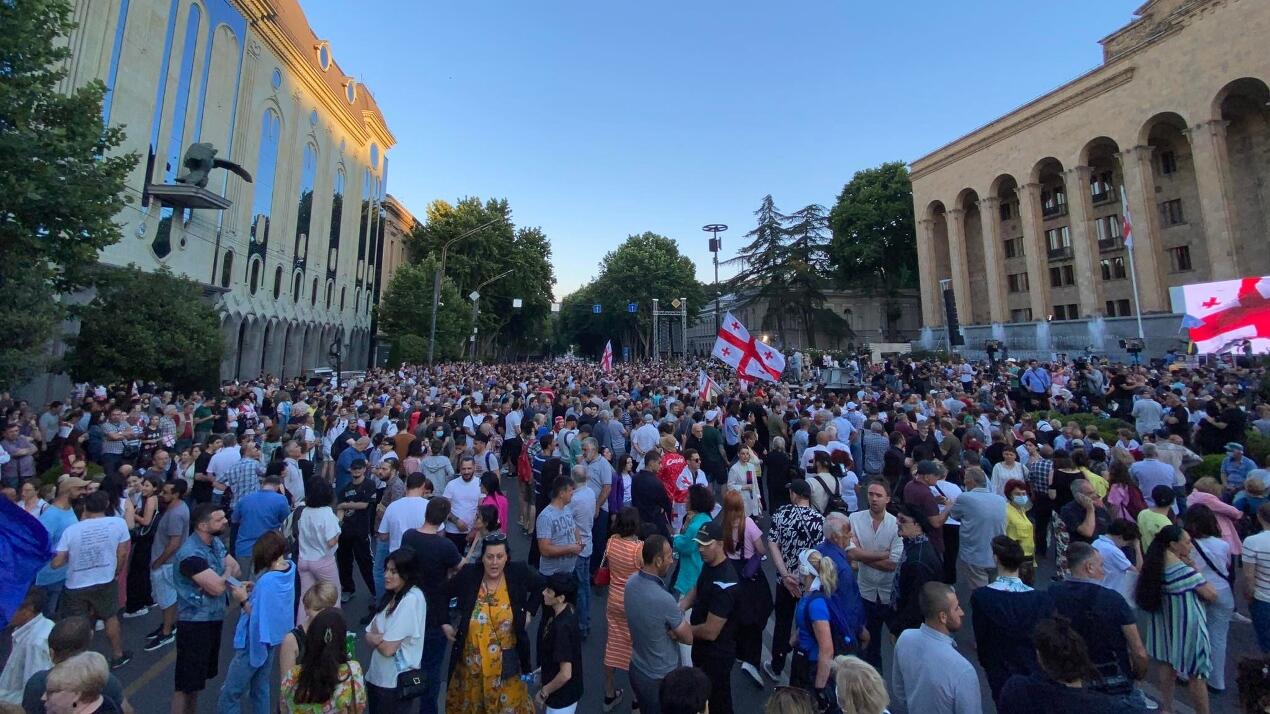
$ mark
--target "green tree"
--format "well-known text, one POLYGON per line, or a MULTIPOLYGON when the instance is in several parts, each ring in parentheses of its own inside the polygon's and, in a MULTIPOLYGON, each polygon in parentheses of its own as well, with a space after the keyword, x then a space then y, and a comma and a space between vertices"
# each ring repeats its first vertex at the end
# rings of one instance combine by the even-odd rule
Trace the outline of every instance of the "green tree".
POLYGON ((412 334, 405 334, 399 336, 394 340, 389 354, 388 363, 389 368, 395 369, 402 364, 423 364, 427 362, 429 344, 428 338, 412 334))
POLYGON ((772 196, 767 194, 755 212, 757 226, 744 235, 751 241, 738 250, 734 257, 723 264, 739 266, 739 271, 727 284, 727 289, 739 295, 743 294, 751 301, 766 298, 769 308, 763 319, 764 324, 774 320, 780 344, 786 345, 786 311, 782 308, 792 277, 788 260, 787 233, 785 225, 789 219, 776 208, 772 196))
POLYGON ((809 347, 816 348, 815 337, 817 331, 824 331, 831 335, 842 334, 846 321, 831 310, 823 308, 827 298, 824 291, 830 271, 828 251, 829 245, 828 217, 825 208, 818 204, 811 204, 789 215, 786 230, 788 242, 785 246, 785 296, 779 309, 789 309, 800 317, 809 347))
POLYGON ((566 333, 587 352, 598 354, 607 340, 614 339, 616 351, 623 344, 631 347, 634 354, 650 355, 652 348, 652 299, 659 299, 661 309, 672 310, 671 301, 678 297, 687 299, 690 321, 694 321, 696 311, 706 304, 705 290, 695 277, 696 267, 690 258, 681 255, 675 241, 654 232, 630 236, 616 249, 605 255, 600 264, 600 276, 562 300, 562 321, 566 333), (602 314, 595 316, 590 307, 597 303, 603 306, 602 314), (627 311, 627 304, 636 302, 639 310, 633 314, 627 311))
POLYGON ((123 141, 123 130, 103 126, 101 104, 106 88, 98 80, 67 94, 58 91, 58 84, 65 78, 71 52, 64 39, 73 28, 73 4, 67 0, 23 0, 19 2, 0 2, 0 256, 0 290, 11 302, 0 314, 0 389, 22 382, 40 367, 41 348, 51 339, 66 309, 55 297, 87 286, 100 249, 120 240, 120 230, 112 220, 125 204, 122 192, 126 175, 136 165, 136 154, 108 155, 123 141))
MULTIPOLYGON (((437 262, 431 257, 415 263, 405 263, 398 268, 384 290, 378 310, 379 330, 393 342, 395 350, 403 348, 401 340, 412 336, 422 339, 424 345, 422 361, 426 360, 432 313, 431 308, 437 262)), ((453 280, 448 277, 442 281, 441 306, 437 314, 436 359, 453 359, 462 355, 471 324, 468 305, 462 298, 453 280)))
POLYGON ((171 385, 178 390, 202 389, 216 386, 224 347, 219 318, 213 307, 203 298, 203 285, 187 278, 175 276, 166 266, 155 272, 146 272, 132 265, 123 269, 103 269, 96 283, 98 292, 89 303, 76 309, 80 322, 79 334, 70 339, 64 369, 76 380, 102 383, 123 382, 136 379, 171 385))
POLYGON ((887 317, 888 338, 893 338, 892 324, 901 316, 897 299, 898 291, 918 286, 914 268, 917 264, 912 190, 906 166, 901 162, 889 162, 878 167, 857 172, 841 192, 830 214, 830 225, 833 235, 829 256, 838 280, 843 286, 870 290, 882 296, 887 317))

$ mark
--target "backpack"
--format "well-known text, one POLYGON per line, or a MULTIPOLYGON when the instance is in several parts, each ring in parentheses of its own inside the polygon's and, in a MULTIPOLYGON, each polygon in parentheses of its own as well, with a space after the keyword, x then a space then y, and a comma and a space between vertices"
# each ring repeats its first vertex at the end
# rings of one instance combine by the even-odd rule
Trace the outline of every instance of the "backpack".
POLYGON ((832 492, 819 473, 812 476, 828 495, 828 497, 823 515, 827 515, 830 513, 837 512, 846 515, 850 515, 849 507, 841 495, 841 484, 835 479, 835 488, 832 492))
POLYGON ((533 474, 532 465, 529 454, 529 448, 528 444, 523 444, 518 457, 516 465, 516 475, 521 484, 528 484, 532 480, 533 474))

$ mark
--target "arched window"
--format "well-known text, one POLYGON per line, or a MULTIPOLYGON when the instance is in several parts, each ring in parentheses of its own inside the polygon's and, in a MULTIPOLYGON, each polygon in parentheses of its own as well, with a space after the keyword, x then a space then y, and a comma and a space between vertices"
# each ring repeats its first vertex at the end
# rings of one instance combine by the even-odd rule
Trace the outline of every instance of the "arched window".
POLYGON ((273 192, 281 128, 281 118, 273 108, 267 108, 264 113, 262 119, 260 144, 253 193, 253 215, 250 233, 252 243, 267 247, 269 238, 269 226, 272 207, 273 192))
POLYGON ((302 162, 302 169, 299 192, 295 241, 293 254, 296 260, 304 262, 307 258, 311 220, 311 214, 316 173, 317 154, 314 145, 307 142, 303 151, 302 162))
POLYGON ((326 286, 325 297, 325 306, 327 310, 331 309, 334 292, 334 281, 328 281, 326 286))
POLYGON ((318 293, 318 281, 317 277, 314 277, 312 283, 311 294, 310 301, 312 306, 316 306, 317 297, 318 293))
POLYGON ((220 282, 222 288, 228 288, 230 284, 231 280, 233 261, 234 256, 233 252, 227 250, 224 255, 220 282))
POLYGON ((340 297, 339 310, 342 311, 345 309, 346 286, 341 288, 340 297))
POLYGON ((292 296, 292 300, 297 303, 299 302, 303 273, 297 270, 293 277, 292 296))
POLYGON ((261 260, 251 260, 250 265, 248 280, 250 294, 254 295, 259 287, 261 260))
POLYGON ((281 279, 283 274, 283 270, 282 266, 278 266, 275 271, 275 276, 273 288, 273 296, 275 300, 280 297, 281 285, 281 279))
POLYGON ((344 193, 346 180, 344 169, 337 169, 333 187, 330 221, 330 230, 328 248, 328 261, 327 266, 328 274, 334 274, 338 266, 338 250, 340 241, 342 210, 342 201, 344 193))

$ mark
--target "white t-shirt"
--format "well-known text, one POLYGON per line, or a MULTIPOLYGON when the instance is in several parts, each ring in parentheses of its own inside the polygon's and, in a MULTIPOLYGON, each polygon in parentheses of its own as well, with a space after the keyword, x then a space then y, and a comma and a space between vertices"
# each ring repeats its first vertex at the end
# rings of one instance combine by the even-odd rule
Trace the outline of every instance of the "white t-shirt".
POLYGON ((858 498, 856 489, 859 484, 859 478, 853 471, 847 470, 844 475, 840 478, 840 492, 842 497, 846 502, 851 513, 853 513, 859 510, 858 498))
POLYGON ((119 517, 97 517, 79 521, 69 526, 62 532, 55 549, 59 553, 67 553, 68 561, 66 567, 68 571, 65 587, 69 589, 81 589, 108 583, 116 577, 118 544, 130 542, 130 535, 125 521, 119 517))
POLYGON ((207 474, 214 476, 220 476, 225 474, 231 468, 242 460, 240 447, 236 445, 232 447, 225 447, 216 452, 209 460, 207 468, 207 474))
POLYGON ((401 643, 395 657, 384 656, 377 649, 373 649, 365 677, 367 683, 386 688, 395 688, 399 670, 395 661, 398 657, 405 665, 402 669, 417 666, 422 656, 427 604, 422 592, 416 587, 412 587, 400 600, 391 614, 385 610, 378 613, 367 628, 367 633, 373 628, 383 634, 384 641, 401 643))
POLYGON ((334 554, 336 547, 328 545, 328 541, 341 533, 340 521, 330 506, 315 508, 305 508, 300 512, 299 537, 299 560, 312 561, 323 559, 334 554))
MULTIPOLYGON (((935 485, 930 487, 931 494, 936 498, 943 496, 947 499, 947 502, 939 507, 941 514, 964 492, 960 487, 941 478, 935 485)), ((945 522, 949 525, 960 526, 960 521, 951 517, 945 522)))
POLYGON ((400 546, 402 537, 405 532, 411 529, 419 528, 423 523, 428 500, 420 496, 405 496, 394 501, 386 508, 378 529, 378 533, 388 535, 389 552, 397 550, 400 546))
POLYGON ((1131 606, 1135 604, 1134 595, 1137 579, 1137 574, 1132 572, 1133 566, 1122 550, 1108 537, 1104 535, 1096 538, 1092 545, 1102 555, 1105 573, 1101 584, 1105 587, 1119 592, 1131 606))
MULTIPOLYGON (((446 485, 443 494, 451 503, 451 511, 453 516, 467 524, 469 528, 474 524, 478 506, 482 497, 479 480, 475 476, 468 481, 464 481, 462 477, 455 478, 446 485)), ((448 520, 444 526, 447 533, 466 533, 462 530, 448 520)))

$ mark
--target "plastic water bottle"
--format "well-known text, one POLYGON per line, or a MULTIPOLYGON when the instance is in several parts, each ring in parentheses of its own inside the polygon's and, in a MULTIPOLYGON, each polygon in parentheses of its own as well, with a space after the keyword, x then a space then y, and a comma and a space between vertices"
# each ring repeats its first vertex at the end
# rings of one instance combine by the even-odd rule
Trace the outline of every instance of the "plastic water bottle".
POLYGON ((350 660, 355 658, 355 649, 357 637, 353 632, 346 632, 345 645, 346 652, 350 660))

